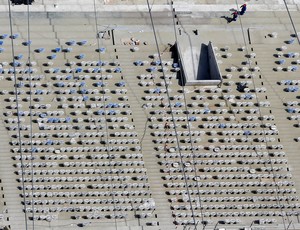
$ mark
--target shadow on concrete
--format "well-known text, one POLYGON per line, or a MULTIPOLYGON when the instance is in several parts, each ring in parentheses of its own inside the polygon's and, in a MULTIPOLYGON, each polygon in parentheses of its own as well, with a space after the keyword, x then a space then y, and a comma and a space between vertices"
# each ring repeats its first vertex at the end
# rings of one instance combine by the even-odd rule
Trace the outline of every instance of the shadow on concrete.
POLYGON ((220 18, 224 18, 227 22, 227 23, 231 23, 233 21, 232 18, 232 17, 225 16, 221 16, 220 18))
POLYGON ((22 4, 26 5, 30 5, 35 1, 33 0, 10 0, 13 5, 21 5, 22 4))
MULTIPOLYGON (((179 58, 177 46, 176 42, 175 44, 171 46, 170 50, 171 54, 171 58, 173 59, 173 63, 179 63, 181 65, 179 58)), ((183 75, 182 70, 181 70, 176 73, 176 79, 178 79, 178 83, 180 86, 184 86, 186 81, 185 82, 185 77, 183 75)))
POLYGON ((204 44, 201 44, 200 53, 198 68, 197 75, 197 80, 207 80, 211 79, 210 74, 209 66, 208 51, 208 46, 204 44))

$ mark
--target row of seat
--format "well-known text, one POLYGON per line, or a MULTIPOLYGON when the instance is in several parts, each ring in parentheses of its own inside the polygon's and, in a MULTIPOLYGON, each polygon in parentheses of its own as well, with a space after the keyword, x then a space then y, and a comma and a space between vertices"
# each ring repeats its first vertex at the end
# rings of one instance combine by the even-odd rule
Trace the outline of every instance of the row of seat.
MULTIPOLYGON (((271 171, 275 172, 276 171, 280 171, 284 169, 282 166, 272 166, 274 165, 267 167, 262 167, 256 168, 258 169, 254 171, 249 167, 205 167, 202 169, 204 173, 205 172, 248 172, 251 174, 255 173, 255 175, 253 175, 253 177, 257 177, 268 178, 276 177, 277 174, 257 174, 258 173, 257 171, 265 172, 267 171, 271 171)), ((288 177, 289 174, 284 175, 288 177)))
POLYGON ((141 194, 148 195, 146 194, 151 195, 151 191, 149 189, 149 185, 141 184, 140 182, 139 186, 130 186, 130 182, 129 185, 123 184, 109 184, 103 185, 103 189, 113 189, 113 190, 104 192, 105 191, 95 190, 89 190, 85 192, 79 191, 71 191, 73 192, 63 191, 56 192, 50 191, 44 192, 42 191, 26 192, 20 196, 24 197, 30 197, 39 198, 54 197, 58 198, 65 197, 69 198, 74 197, 100 197, 104 196, 108 197, 113 195, 114 196, 118 196, 119 201, 120 200, 124 200, 126 202, 130 202, 130 198, 126 197, 127 198, 119 198, 119 196, 126 196, 130 195, 137 196, 141 194), (147 190, 139 189, 141 190, 136 190, 136 188, 148 188, 147 190), (122 189, 126 188, 126 190, 115 190, 116 189, 122 189))
MULTIPOLYGON (((239 145, 224 145, 222 144, 217 146, 213 145, 206 146, 200 145, 192 145, 194 146, 186 145, 180 145, 179 148, 182 151, 189 151, 191 150, 196 151, 200 150, 203 151, 203 149, 210 150, 215 152, 219 152, 220 150, 224 151, 227 150, 254 150, 258 151, 265 150, 267 149, 267 146, 265 144, 239 145)), ((177 151, 178 147, 176 146, 170 147, 172 146, 170 146, 166 148, 166 146, 158 146, 154 149, 161 151, 167 151, 171 150, 171 151, 175 150, 177 151)), ((275 144, 277 145, 268 145, 268 147, 269 151, 271 149, 283 149, 283 145, 279 145, 275 144)))
MULTIPOLYGON (((104 137, 108 134, 105 132, 78 132, 70 133, 66 132, 62 133, 54 133, 38 132, 34 132, 36 133, 28 134, 21 134, 21 138, 48 138, 52 137, 59 138, 65 137, 63 138, 76 138, 95 137, 104 137)), ((135 132, 121 132, 122 134, 122 138, 123 136, 126 137, 135 136, 135 132)), ((120 136, 116 134, 112 134, 110 135, 118 136, 120 136)), ((17 136, 19 136, 18 134, 17 136)))
MULTIPOLYGON (((44 185, 42 184, 33 184, 33 185, 30 183, 31 184, 19 186, 20 189, 29 190, 46 190, 44 191, 51 190, 61 190, 84 189, 89 188, 88 186, 86 183, 76 184, 71 183, 65 184, 52 184, 54 183, 44 185)), ((98 181, 120 181, 127 182, 132 179, 131 178, 130 176, 104 176, 106 177, 101 177, 101 180, 98 181)), ((148 186, 144 183, 140 183, 144 186, 142 187, 145 188, 148 186)), ((91 187, 90 187, 91 190, 93 188, 91 187)), ((130 186, 129 184, 128 187, 130 186)))
MULTIPOLYGON (((185 202, 190 202, 188 201, 197 202, 195 201, 202 202, 221 202, 232 202, 230 203, 239 202, 253 202, 257 201, 255 196, 247 196, 249 197, 243 196, 235 196, 229 197, 225 196, 219 197, 205 197, 201 196, 200 198, 198 197, 183 198, 182 200, 185 202)), ((243 204, 239 205, 243 208, 243 207, 250 208, 258 208, 258 209, 262 208, 266 208, 270 209, 275 208, 273 209, 282 208, 297 208, 300 204, 267 204, 259 203, 257 204, 248 204, 244 206, 243 204)), ((234 204, 230 204, 232 205, 224 205, 223 209, 236 209, 238 205, 234 204)), ((285 192, 289 189, 282 189, 284 190, 280 190, 279 194, 289 194, 293 192, 285 192)), ((264 194, 277 194, 276 190, 272 190, 272 193, 267 193, 267 192, 264 194)), ((297 200, 298 200, 297 196, 289 199, 290 201, 297 200)), ((204 210, 208 205, 203 204, 205 205, 201 206, 204 210)), ((176 200, 172 200, 172 204, 173 203, 179 202, 176 200)))
POLYGON ((142 198, 133 198, 117 199, 119 198, 111 199, 66 199, 68 198, 62 199, 51 199, 47 198, 49 199, 40 199, 28 200, 26 201, 26 205, 32 205, 30 204, 37 205, 63 205, 70 204, 68 205, 81 204, 108 204, 133 204, 134 207, 135 205, 136 204, 143 204, 149 200, 150 199, 142 198))
MULTIPOLYGON (((119 206, 121 205, 115 206, 117 205, 109 206, 98 206, 100 205, 94 206, 74 206, 68 205, 70 206, 66 206, 58 207, 57 206, 51 207, 36 207, 32 208, 31 206, 26 206, 25 212, 30 213, 49 213, 70 212, 76 213, 85 212, 89 212, 89 213, 97 211, 108 212, 123 211, 138 211, 153 210, 153 208, 144 208, 139 206, 135 207, 131 205, 125 205, 119 206)), ((118 215, 111 214, 107 216, 108 219, 112 219, 118 218, 118 215)))
MULTIPOLYGON (((80 161, 76 162, 70 161, 72 162, 66 162, 68 161, 63 162, 63 166, 66 167, 77 167, 82 166, 86 167, 103 166, 143 166, 145 162, 141 161, 131 161, 125 160, 123 161, 108 161, 90 162, 84 162, 80 161)), ((44 162, 39 163, 35 162, 37 164, 44 164, 44 162)))
MULTIPOLYGON (((175 152, 167 153, 161 153, 157 156, 160 158, 181 158, 179 157, 186 158, 217 158, 236 157, 255 157, 253 158, 260 157, 278 157, 282 156, 284 157, 286 155, 284 151, 278 152, 276 151, 271 153, 267 152, 244 152, 238 151, 240 152, 217 152, 209 153, 211 152, 203 153, 173 153, 175 152)), ((238 166, 234 168, 238 169, 238 166)))
MULTIPOLYGON (((185 167, 189 167, 192 165, 231 165, 240 162, 235 159, 223 159, 205 160, 198 160, 198 159, 190 162, 186 162, 185 165, 185 167)), ((169 160, 165 161, 160 161, 160 164, 164 166, 168 166, 179 167, 180 162, 172 160, 169 160)), ((267 160, 263 160, 261 161, 265 161, 267 160)), ((259 161, 258 159, 257 161, 259 161)))
MULTIPOLYGON (((220 206, 216 205, 211 206, 207 205, 206 207, 211 207, 215 206, 215 210, 214 207, 212 212, 208 212, 208 208, 204 211, 206 212, 201 212, 200 216, 212 217, 229 216, 286 216, 284 215, 291 216, 298 216, 300 212, 294 210, 290 211, 262 211, 255 210, 251 211, 243 211, 227 212, 222 211, 216 212, 216 208, 220 206)), ((176 205, 172 206, 172 208, 177 211, 174 211, 175 215, 179 209, 182 214, 184 210, 191 210, 190 206, 186 205, 176 205)), ((193 204, 193 209, 198 210, 202 208, 193 204)), ((191 214, 185 212, 187 216, 191 214)), ((236 205, 235 207, 242 207, 237 205, 236 205)), ((248 207, 246 205, 246 209, 250 209, 248 207)), ((253 208, 256 206, 254 205, 251 207, 253 208)), ((220 205, 221 208, 224 205, 220 205)), ((229 206, 224 206, 227 207, 231 207, 229 206)), ((195 216, 195 211, 194 214, 195 216)))
MULTIPOLYGON (((262 175, 258 174, 254 174, 248 173, 250 174, 219 174, 215 176, 218 179, 253 179, 276 179, 291 179, 291 175, 283 174, 274 174, 276 175, 270 174, 264 174, 262 175)), ((277 171, 273 169, 272 171, 277 171)), ((279 189, 278 191, 280 191, 279 189)))
POLYGON ((208 188, 215 187, 261 187, 270 186, 268 187, 277 186, 294 186, 295 182, 286 180, 282 181, 279 180, 275 182, 251 181, 243 182, 242 181, 234 182, 236 181, 226 182, 196 182, 180 183, 171 183, 171 182, 164 184, 169 188, 184 188, 188 187, 192 188, 203 187, 210 187, 208 188))
POLYGON ((70 140, 54 140, 50 139, 42 140, 26 140, 16 141, 12 141, 9 143, 13 146, 19 145, 23 146, 28 145, 35 145, 33 146, 40 145, 56 145, 73 144, 77 144, 94 145, 106 143, 109 144, 139 144, 139 140, 137 139, 110 139, 107 141, 102 141, 98 139, 81 140, 77 140, 73 138, 70 140))
MULTIPOLYGON (((18 181, 25 182, 84 182, 82 181, 89 182, 93 182, 98 180, 100 181, 108 179, 106 177, 96 176, 75 177, 71 177, 72 174, 69 174, 66 172, 53 177, 44 177, 28 178, 30 177, 19 178, 18 181), (59 175, 65 175, 64 177, 59 175)), ((134 176, 135 180, 145 180, 143 173, 147 173, 145 172, 148 171, 143 168, 130 168, 126 169, 111 169, 113 170, 106 169, 102 169, 97 171, 95 170, 91 170, 85 169, 84 173, 93 175, 97 173, 102 174, 114 174, 118 175, 125 174, 135 174, 142 173, 139 175, 134 176)), ((100 185, 94 186, 99 187, 100 185)))
POLYGON ((209 139, 209 142, 218 142, 225 143, 242 142, 273 142, 277 141, 277 139, 272 137, 264 137, 254 138, 248 137, 240 138, 236 138, 230 137, 232 138, 215 138, 209 139))
MULTIPOLYGON (((266 172, 270 172, 273 174, 257 174, 255 169, 242 168, 238 168, 240 169, 236 170, 229 169, 232 167, 213 167, 201 169, 195 168, 197 167, 192 168, 186 167, 183 169, 177 169, 171 168, 162 170, 162 172, 168 172, 174 174, 171 176, 167 175, 162 178, 169 180, 182 180, 184 179, 200 181, 214 178, 215 179, 292 179, 291 175, 284 172, 284 168, 281 166, 272 166, 268 167, 261 167, 256 169, 263 173, 266 172), (216 175, 206 174, 202 174, 202 172, 250 172, 247 174, 220 174, 216 175), (183 176, 174 173, 182 173, 183 171, 187 173, 188 172, 195 172, 193 173, 201 172, 201 175, 187 175, 183 176), (283 171, 281 174, 275 173, 275 172, 283 171)), ((176 163, 172 165, 178 167, 176 163)))
MULTIPOLYGON (((81 153, 83 154, 77 155, 60 155, 58 154, 62 152, 60 149, 50 148, 37 148, 33 147, 35 148, 15 148, 11 150, 15 153, 18 153, 22 151, 22 155, 23 156, 19 155, 14 156, 14 159, 19 160, 23 159, 24 160, 32 160, 32 158, 37 159, 39 158, 43 160, 50 160, 79 159, 116 159, 120 158, 127 159, 135 159, 142 158, 142 155, 137 153, 127 153, 120 155, 115 153, 103 154, 92 154, 86 155, 82 153, 87 152, 98 152, 99 148, 83 147, 76 147, 69 149, 72 152, 81 153), (37 153, 40 152, 44 152, 55 153, 55 155, 43 155, 39 157, 35 155, 36 156, 32 156, 32 153, 37 153), (25 153, 30 153, 30 155, 26 155, 25 153)), ((125 151, 129 149, 128 147, 126 148, 122 148, 122 151, 125 151)), ((65 148, 62 148, 63 152, 65 152, 65 148)), ((134 150, 136 149, 138 147, 134 147, 133 151, 134 150)), ((117 150, 121 151, 120 149, 117 150)))
POLYGON ((122 152, 130 150, 131 152, 134 151, 140 151, 142 147, 138 146, 131 146, 133 147, 125 146, 117 146, 101 147, 97 146, 93 147, 88 146, 82 147, 81 146, 77 147, 60 147, 59 149, 52 147, 44 147, 24 148, 13 148, 12 151, 16 153, 22 152, 27 153, 32 153, 30 152, 36 153, 40 153, 38 152, 45 153, 43 152, 51 153, 55 153, 58 151, 62 153, 67 152, 77 153, 96 152, 122 152))

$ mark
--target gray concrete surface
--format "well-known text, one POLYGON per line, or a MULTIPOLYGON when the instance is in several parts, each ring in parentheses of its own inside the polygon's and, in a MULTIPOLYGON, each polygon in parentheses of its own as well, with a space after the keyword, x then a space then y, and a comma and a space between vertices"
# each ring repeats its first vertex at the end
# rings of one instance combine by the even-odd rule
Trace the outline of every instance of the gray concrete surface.
MULTIPOLYGON (((7 122, 16 115, 4 116, 8 112, 17 112, 8 107, 15 103, 12 94, 5 94, 4 90, 13 91, 15 82, 9 80, 13 74, 1 73, 1 127, 0 172, 2 196, 0 203, 4 218, 0 223, 3 227, 10 224, 12 230, 25 230, 25 222, 23 209, 32 207, 45 209, 45 213, 28 213, 28 229, 81 229, 78 224, 87 223, 86 229, 152 230, 207 229, 224 228, 234 230, 252 226, 251 230, 260 229, 268 230, 299 229, 299 206, 292 208, 243 208, 225 209, 230 205, 252 205, 256 204, 273 205, 299 205, 298 200, 278 201, 254 201, 258 197, 281 197, 298 196, 300 188, 299 173, 299 143, 299 120, 291 119, 295 114, 286 113, 288 107, 299 108, 299 92, 286 92, 287 85, 281 84, 282 80, 299 80, 299 71, 288 71, 288 66, 297 66, 298 56, 287 58, 288 52, 299 53, 299 45, 294 37, 294 44, 287 44, 294 32, 282 1, 249 1, 248 11, 235 22, 227 23, 226 17, 230 17, 230 8, 237 8, 235 1, 188 1, 174 1, 176 16, 174 29, 171 11, 167 1, 151 1, 159 50, 156 46, 145 1, 95 1, 98 19, 94 19, 94 1, 62 1, 35 1, 30 8, 30 18, 31 60, 36 62, 34 76, 44 75, 40 81, 31 81, 47 85, 36 88, 52 90, 50 95, 33 95, 33 99, 41 98, 39 102, 33 100, 32 104, 51 104, 49 111, 63 111, 64 115, 75 119, 80 116, 84 119, 100 117, 106 119, 111 118, 88 113, 88 111, 96 112, 99 108, 91 108, 92 103, 102 103, 90 98, 110 96, 109 102, 130 104, 129 108, 119 110, 131 110, 126 123, 133 128, 128 130, 122 128, 125 122, 92 122, 82 121, 83 125, 104 125, 104 129, 98 131, 106 133, 110 139, 125 139, 114 137, 116 132, 136 132, 138 136, 126 138, 139 140, 139 144, 114 144, 116 146, 141 147, 141 151, 110 152, 122 155, 136 153, 142 154, 141 160, 144 164, 146 181, 149 185, 149 195, 129 195, 125 198, 155 199, 155 210, 145 211, 123 211, 128 217, 124 219, 85 219, 90 213, 114 214, 114 211, 83 211, 50 213, 45 208, 49 207, 84 206, 83 204, 49 204, 22 205, 22 190, 17 188, 22 185, 18 180, 16 163, 21 162, 13 159, 19 153, 13 153, 10 141, 16 140, 16 131, 7 131, 9 127, 17 125, 7 122), (151 75, 147 70, 157 58, 156 54, 160 53, 164 62, 173 62, 169 46, 175 43, 175 32, 178 37, 186 35, 204 42, 213 41, 224 83, 219 91, 213 92, 208 88, 195 86, 181 87, 171 65, 166 65, 168 71, 164 73, 157 71, 151 75), (89 99, 82 108, 74 109, 73 95, 54 93, 60 89, 54 84, 60 81, 53 78, 58 75, 65 76, 68 68, 72 69, 80 67, 88 72, 73 75, 94 77, 104 75, 112 75, 111 79, 105 80, 110 91, 88 95, 89 99), (212 176, 199 182, 252 182, 293 181, 295 186, 209 187, 169 188, 169 183, 185 183, 182 179, 166 179, 170 176, 184 176, 179 172, 163 172, 164 169, 196 169, 196 172, 188 172, 188 183, 194 183, 199 176, 212 176), (180 154, 214 154, 213 147, 244 145, 264 145, 266 150, 221 150, 219 154, 267 152, 264 156, 232 157, 228 156, 209 158, 201 156, 173 158, 166 149, 192 145, 201 147, 196 151, 182 150, 180 154), (204 209, 186 210, 173 210, 172 205, 190 206, 184 195, 170 194, 171 190, 188 194, 197 190, 205 191, 201 196, 192 193, 193 205, 199 205, 199 198, 251 197, 252 201, 203 201, 200 205, 204 209), (262 175, 262 167, 281 167, 278 172, 270 171, 269 175, 279 174, 285 176, 292 174, 291 179, 221 179, 216 176, 223 174, 237 175, 241 174, 262 175), (104 73, 88 73, 93 66, 82 66, 78 63, 100 60, 119 63, 122 73, 110 73, 115 66, 106 64, 104 73), (53 47, 67 48, 66 42, 72 40, 78 41, 86 39, 88 43, 83 46, 75 45, 70 53, 57 53, 56 60, 49 60, 53 47), (175 133, 174 124, 177 132, 201 131, 201 137, 180 135, 174 143, 159 143, 176 136, 155 136, 157 131, 175 133), (226 135, 221 131, 271 131, 269 124, 275 125, 279 133, 275 135, 244 135, 236 134, 226 135), (255 169, 255 173, 241 172, 206 172, 207 167, 235 167, 255 169), (214 165, 197 164, 193 166, 185 166, 194 160, 229 160, 236 159, 234 164, 214 165), (243 93, 237 91, 237 84, 248 81, 250 93, 256 97, 243 100, 243 93), (248 189, 245 194, 206 194, 210 191, 224 189, 248 189), (266 163, 240 164, 240 160, 258 160, 275 160, 286 159, 287 163, 270 164, 266 163), (180 108, 173 107, 173 116, 182 121, 172 122, 163 120, 172 115, 168 105, 170 101, 174 106, 177 101, 188 105, 180 108), (276 216, 243 216, 243 212, 277 211, 276 216), (211 128, 204 125, 230 123, 244 125, 244 128, 211 128), (153 88, 165 89, 163 74, 168 77, 169 96, 165 93, 149 93, 153 88), (193 220, 192 211, 197 225, 175 225, 175 221, 193 220), (114 90, 123 89, 115 84, 125 81, 126 94, 116 94, 114 90), (97 40, 97 31, 109 30, 110 36, 97 40), (50 221, 29 219, 52 214, 55 218, 50 221), (275 189, 272 194, 255 194, 260 189, 275 189), (142 219, 134 216, 140 212, 151 213, 149 218, 142 219), (212 114, 197 114, 194 110, 203 110, 205 107, 211 110, 212 114), (280 189, 296 188, 289 194, 279 194, 280 189), (44 73, 51 68, 61 68, 58 74, 44 73), (280 59, 286 60, 281 70, 275 71, 280 59), (274 220, 273 224, 258 224, 257 220, 274 220), (106 51, 103 55, 94 51, 100 47, 105 47, 106 51), (208 209, 207 205, 226 205, 218 209, 208 209), (197 116, 197 121, 183 121, 188 116, 197 116), (136 66, 132 63, 138 60, 145 61, 144 66, 136 66), (241 221, 236 224, 225 224, 221 221, 234 220, 241 221), (34 49, 45 47, 45 53, 35 53, 34 49), (257 128, 245 128, 247 124, 259 123, 257 128), (86 55, 82 60, 75 58, 80 52, 86 55), (266 142, 258 142, 258 138, 273 138, 266 142), (257 103, 267 101, 271 104, 266 107, 257 103), (290 101, 297 101, 298 105, 286 106, 290 101), (282 149, 272 149, 272 145, 283 145, 282 149), (256 109, 259 113, 251 114, 249 109, 256 109), (68 108, 61 108, 61 104, 69 104, 68 108), (135 53, 131 51, 133 47, 139 47, 135 53), (284 54, 280 58, 276 56, 280 51, 284 54), (74 61, 74 67, 65 65, 74 61), (272 115, 271 120, 261 118, 272 115), (232 101, 227 98, 231 95, 235 96, 232 101), (269 36, 276 31, 277 37, 269 36), (254 116, 253 120, 247 120, 249 116, 254 116), (198 36, 194 32, 195 28, 199 31, 198 36), (139 39, 139 45, 132 44, 139 39), (277 50, 285 45, 283 51, 277 50), (253 102, 247 106, 242 103, 253 102), (113 124, 119 125, 112 130, 113 124), (46 66, 51 61, 53 66, 46 66), (224 108, 227 112, 219 113, 224 108), (71 218, 77 215, 79 219, 71 218), (286 214, 293 211, 293 215, 286 214)), ((12 6, 13 33, 19 33, 20 37, 14 40, 15 54, 24 53, 23 66, 17 69, 25 68, 29 48, 21 44, 28 39, 26 6, 12 6)), ((66 169, 61 164, 65 161, 74 161, 74 155, 84 154, 83 162, 104 162, 103 158, 90 160, 91 153, 85 152, 80 153, 66 152, 67 160, 44 160, 44 156, 56 153, 35 153, 36 158, 33 162, 59 163, 55 168, 45 166, 45 170, 66 169)), ((59 139, 68 142, 70 138, 55 138, 56 133, 92 132, 92 130, 39 130, 36 120, 40 117, 33 116, 32 133, 49 133, 51 140, 59 139)), ((0 34, 10 33, 7 1, 0 1, 0 34)), ((0 56, 0 61, 7 72, 12 59, 11 40, 5 39, 2 46, 5 50, 0 56)), ((298 1, 287 1, 297 28, 300 16, 298 1)), ((95 189, 85 188, 81 189, 60 189, 59 192, 116 191, 131 191, 135 189, 95 189)), ((76 197, 72 195, 68 197, 26 198, 26 201, 54 199, 94 199, 90 196, 76 197)), ((23 110, 29 110, 28 94, 23 94, 18 97, 23 110)), ((34 185, 73 184, 80 182, 35 182, 34 185)), ((85 79, 88 88, 102 90, 94 85, 101 80, 85 79)), ((120 184, 135 183, 136 173, 123 173, 131 179, 120 184)), ((21 132, 23 141, 29 141, 30 130, 21 132)), ((73 169, 108 169, 109 167, 90 167, 78 166, 73 169)), ((19 80, 27 74, 16 74, 19 83, 29 84, 29 80, 19 80)), ((73 146, 66 144, 49 146, 57 149, 73 146)), ((88 206, 101 208, 110 204, 88 204, 88 206)), ((102 201, 115 198, 111 195, 98 197, 102 201)), ((30 117, 26 116, 21 124, 30 125, 30 117)), ((99 179, 95 182, 83 182, 88 186, 94 183, 107 184, 99 179)), ((80 142, 97 138, 81 137, 80 142)), ((94 146, 79 142, 74 146, 94 146)), ((110 169, 125 169, 129 167, 114 166, 110 169)), ((42 189, 33 191, 54 192, 55 190, 42 189)), ((30 87, 26 85, 18 89, 28 91, 30 87)), ((72 82, 84 81, 73 77, 72 82)), ((101 143, 96 146, 115 146, 101 143)), ((33 138, 44 141, 48 138, 33 138)), ((122 157, 119 161, 130 161, 122 157)), ((34 110, 45 112, 44 108, 34 110)), ((112 202, 111 206, 120 205, 112 202)), ((82 174, 90 177, 95 175, 82 174)), ((33 184, 27 181, 25 185, 33 184)), ((75 121, 71 125, 78 125, 75 121)))

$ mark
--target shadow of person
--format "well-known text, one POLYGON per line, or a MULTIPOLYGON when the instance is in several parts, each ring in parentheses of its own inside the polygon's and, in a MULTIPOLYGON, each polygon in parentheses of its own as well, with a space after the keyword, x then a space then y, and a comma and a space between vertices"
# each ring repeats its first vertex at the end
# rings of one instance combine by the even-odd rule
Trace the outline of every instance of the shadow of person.
POLYGON ((223 18, 228 22, 226 23, 231 23, 233 21, 231 17, 226 16, 222 16, 219 18, 223 18))

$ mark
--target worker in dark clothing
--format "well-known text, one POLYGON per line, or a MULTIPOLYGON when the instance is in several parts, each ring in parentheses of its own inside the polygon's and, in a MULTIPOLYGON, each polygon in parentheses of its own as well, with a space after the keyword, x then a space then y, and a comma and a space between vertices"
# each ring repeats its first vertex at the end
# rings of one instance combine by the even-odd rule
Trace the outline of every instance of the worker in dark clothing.
POLYGON ((236 21, 238 16, 238 11, 234 11, 232 14, 232 20, 230 21, 236 21))
POLYGON ((244 4, 240 6, 241 10, 239 14, 241 15, 245 15, 243 14, 245 13, 247 9, 247 5, 245 2, 244 4))

